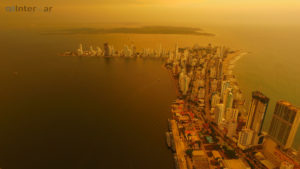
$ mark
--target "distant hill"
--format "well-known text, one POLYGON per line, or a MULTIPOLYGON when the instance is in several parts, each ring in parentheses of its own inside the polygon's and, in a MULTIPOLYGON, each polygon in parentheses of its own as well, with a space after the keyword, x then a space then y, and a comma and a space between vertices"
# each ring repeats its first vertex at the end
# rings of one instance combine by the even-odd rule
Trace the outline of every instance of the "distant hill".
POLYGON ((44 33, 45 34, 111 34, 115 33, 136 34, 178 34, 193 35, 210 36, 214 36, 214 34, 205 32, 201 29, 200 28, 182 27, 162 26, 145 26, 143 27, 127 28, 123 27, 119 28, 106 28, 108 29, 100 28, 82 28, 66 29, 60 30, 44 33))

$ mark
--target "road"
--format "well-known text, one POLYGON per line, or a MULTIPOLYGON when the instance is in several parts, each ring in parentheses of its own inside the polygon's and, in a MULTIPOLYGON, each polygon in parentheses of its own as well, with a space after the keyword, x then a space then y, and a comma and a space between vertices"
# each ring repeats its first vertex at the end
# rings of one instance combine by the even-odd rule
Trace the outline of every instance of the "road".
POLYGON ((187 163, 185 157, 185 147, 183 141, 182 141, 180 136, 179 133, 176 121, 175 120, 171 120, 171 124, 172 128, 173 137, 176 149, 176 152, 178 160, 179 169, 187 169, 187 163))

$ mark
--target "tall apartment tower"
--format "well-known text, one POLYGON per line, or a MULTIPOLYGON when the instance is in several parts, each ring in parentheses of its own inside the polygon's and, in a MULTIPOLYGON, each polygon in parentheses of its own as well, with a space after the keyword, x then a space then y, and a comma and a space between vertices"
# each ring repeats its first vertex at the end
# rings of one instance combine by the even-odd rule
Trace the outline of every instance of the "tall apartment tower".
POLYGON ((232 108, 233 104, 233 99, 234 101, 232 90, 232 88, 227 88, 224 93, 223 98, 224 109, 226 112, 227 108, 232 108))
POLYGON ((254 91, 252 94, 252 100, 249 113, 248 116, 247 125, 246 125, 248 130, 249 129, 253 131, 253 139, 252 144, 255 145, 262 144, 263 140, 263 137, 261 133, 264 120, 265 116, 269 101, 269 98, 264 95, 260 92, 258 91, 254 91))
POLYGON ((300 119, 300 109, 294 106, 290 103, 282 100, 277 102, 269 130, 269 134, 282 148, 286 149, 291 147, 293 143, 295 135, 297 131, 299 125, 300 119))
POLYGON ((253 131, 248 129, 243 129, 239 134, 238 146, 242 149, 243 149, 243 150, 248 148, 248 147, 252 145, 253 133, 253 131))
POLYGON ((108 43, 104 43, 104 56, 110 56, 110 52, 109 45, 108 43))

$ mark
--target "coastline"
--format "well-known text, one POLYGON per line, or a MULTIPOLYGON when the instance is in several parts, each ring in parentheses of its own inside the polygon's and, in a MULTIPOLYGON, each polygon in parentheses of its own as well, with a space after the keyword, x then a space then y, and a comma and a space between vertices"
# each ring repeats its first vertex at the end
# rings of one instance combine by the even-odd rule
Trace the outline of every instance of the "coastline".
MULTIPOLYGON (((178 131, 181 127, 182 124, 178 121, 176 113, 180 113, 174 109, 174 103, 171 107, 172 119, 168 119, 169 123, 169 135, 172 135, 172 139, 173 143, 171 147, 172 147, 174 155, 175 165, 176 169, 182 169, 191 168, 193 165, 193 159, 187 157, 187 150, 188 146, 178 131), (174 133, 175 130, 175 135, 174 133)), ((204 126, 209 126, 208 122, 213 120, 209 117, 208 119, 207 112, 210 114, 210 109, 205 108, 203 112, 201 113, 198 111, 196 106, 190 103, 186 99, 181 100, 183 95, 180 91, 179 84, 179 79, 176 79, 171 69, 167 69, 166 64, 162 67, 168 71, 171 79, 174 83, 177 98, 174 102, 180 106, 181 114, 185 114, 185 112, 193 117, 197 117, 203 122, 199 122, 199 126, 203 125, 204 126)), ((223 72, 224 76, 231 76, 233 81, 237 84, 237 80, 233 73, 233 69, 237 61, 242 57, 248 53, 240 50, 236 50, 227 55, 223 62, 223 72)), ((209 102, 209 97, 211 96, 206 95, 205 97, 206 102, 209 102)), ((195 125, 193 120, 186 123, 191 123, 188 125, 195 125)), ((224 134, 218 131, 220 136, 224 136, 224 134)), ((209 169, 212 169, 211 165, 207 165, 209 169)), ((210 107, 210 104, 210 103, 204 103, 209 105, 205 107, 210 107)), ((204 152, 206 158, 210 158, 204 152)), ((206 131, 211 132, 211 130, 209 129, 206 131)), ((202 144, 202 149, 205 149, 202 144)), ((212 129, 216 129, 213 126, 212 129)), ((208 84, 210 83, 206 83, 206 85, 208 84)))
POLYGON ((241 113, 243 119, 246 119, 248 114, 247 113, 246 103, 246 99, 244 95, 243 96, 244 92, 241 89, 239 84, 239 80, 237 78, 235 74, 234 69, 239 60, 243 57, 249 54, 249 52, 247 52, 240 50, 238 50, 233 53, 228 55, 224 62, 223 62, 226 66, 225 65, 225 70, 223 71, 227 72, 223 74, 232 77, 231 81, 236 84, 242 96, 241 95, 243 103, 243 104, 241 108, 242 109, 245 111, 241 113))
POLYGON ((175 89, 176 95, 178 98, 180 95, 178 83, 172 73, 167 67, 166 69, 166 67, 163 63, 162 67, 164 70, 168 72, 169 76, 171 79, 175 89))

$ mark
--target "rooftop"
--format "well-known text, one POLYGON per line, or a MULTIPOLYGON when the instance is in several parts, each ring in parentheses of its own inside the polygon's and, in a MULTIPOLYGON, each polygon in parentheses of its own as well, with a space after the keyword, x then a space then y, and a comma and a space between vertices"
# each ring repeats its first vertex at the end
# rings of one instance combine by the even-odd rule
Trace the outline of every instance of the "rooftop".
POLYGON ((240 159, 234 159, 230 160, 224 160, 224 165, 225 163, 226 168, 231 169, 251 169, 251 167, 242 160, 240 159))
POLYGON ((269 98, 264 95, 264 94, 259 91, 255 91, 253 92, 252 93, 252 97, 259 100, 264 103, 267 104, 269 102, 269 98))

